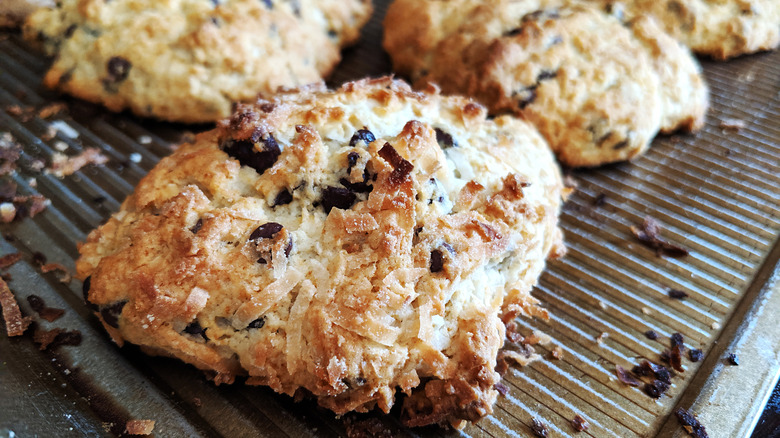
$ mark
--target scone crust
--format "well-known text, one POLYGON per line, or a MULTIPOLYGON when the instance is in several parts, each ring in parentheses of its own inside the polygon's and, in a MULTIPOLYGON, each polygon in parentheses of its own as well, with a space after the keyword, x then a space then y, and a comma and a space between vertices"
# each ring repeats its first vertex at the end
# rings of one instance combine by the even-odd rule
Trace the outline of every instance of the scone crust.
POLYGON ((644 16, 653 17, 671 35, 689 47, 697 54, 707 55, 719 60, 724 60, 746 54, 775 49, 780 45, 780 2, 773 0, 644 0, 589 0, 611 10, 620 10, 629 19, 644 16))
POLYGON ((438 46, 430 74, 417 81, 438 83, 446 93, 462 92, 488 105, 493 113, 513 112, 532 122, 546 139, 562 163, 573 167, 590 166, 629 159, 643 152, 660 127, 661 107, 658 76, 653 70, 649 56, 641 45, 619 21, 593 8, 575 5, 551 6, 543 9, 519 8, 509 3, 500 3, 506 6, 486 5, 475 12, 472 20, 438 46))
POLYGON ((272 92, 281 86, 292 87, 319 81, 332 70, 340 58, 339 48, 356 39, 360 28, 367 20, 371 11, 371 3, 361 0, 301 0, 291 1, 225 0, 218 2, 207 0, 62 0, 55 9, 37 11, 25 23, 25 38, 40 43, 55 59, 44 79, 45 85, 95 103, 101 103, 114 112, 129 109, 139 115, 189 123, 215 121, 230 115, 232 102, 252 100, 260 92, 272 92))
POLYGON ((388 412, 398 391, 407 393, 403 417, 408 425, 442 424, 460 426, 490 413, 497 394, 496 356, 504 340, 504 322, 516 315, 545 315, 530 294, 548 256, 562 253, 557 219, 563 190, 559 168, 544 141, 529 124, 507 116, 489 120, 485 108, 467 99, 414 92, 402 82, 383 78, 349 83, 334 92, 308 88, 277 96, 274 100, 241 106, 233 117, 174 152, 151 171, 107 223, 91 233, 80 249, 77 272, 86 282, 88 301, 117 342, 129 341, 155 353, 176 356, 212 373, 217 382, 231 382, 239 374, 284 394, 307 394, 338 414, 377 408, 388 412))

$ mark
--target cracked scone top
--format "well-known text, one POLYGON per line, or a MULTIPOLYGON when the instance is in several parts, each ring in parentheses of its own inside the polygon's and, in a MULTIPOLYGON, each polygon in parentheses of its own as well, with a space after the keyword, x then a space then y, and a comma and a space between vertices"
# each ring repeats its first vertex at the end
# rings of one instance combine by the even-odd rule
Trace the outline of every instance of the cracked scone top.
POLYGON ((152 170, 108 222, 89 235, 77 264, 78 275, 85 280, 85 298, 117 343, 132 342, 153 353, 174 356, 210 372, 218 384, 246 374, 248 384, 266 385, 283 394, 307 394, 338 414, 378 408, 388 412, 398 391, 406 393, 403 417, 407 425, 441 424, 459 426, 489 414, 496 397, 496 356, 504 341, 505 323, 518 315, 545 315, 530 292, 549 257, 563 253, 557 221, 563 191, 559 169, 540 135, 525 122, 505 116, 488 121, 484 107, 465 99, 414 92, 403 82, 383 78, 349 83, 334 92, 315 87, 293 91, 253 105, 243 105, 215 130, 199 135, 193 144, 184 144, 152 170))
POLYGON ((208 122, 230 116, 232 102, 252 101, 259 92, 273 92, 279 87, 293 87, 319 81, 330 73, 340 59, 340 48, 357 40, 359 31, 371 14, 371 3, 367 0, 176 0, 62 0, 52 9, 43 9, 30 16, 24 27, 25 38, 42 44, 47 53, 56 56, 44 79, 45 85, 89 101, 102 104, 114 112, 128 109, 139 115, 183 122, 208 122))

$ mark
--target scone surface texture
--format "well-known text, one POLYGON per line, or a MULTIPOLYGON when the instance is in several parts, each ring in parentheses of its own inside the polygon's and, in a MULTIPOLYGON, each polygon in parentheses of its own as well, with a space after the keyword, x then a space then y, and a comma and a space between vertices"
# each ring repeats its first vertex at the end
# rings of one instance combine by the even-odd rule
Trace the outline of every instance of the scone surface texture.
POLYGON ((288 395, 308 395, 338 414, 375 408, 388 412, 400 391, 406 393, 403 418, 409 426, 436 424, 459 426, 489 414, 496 397, 496 356, 504 341, 505 323, 517 315, 544 315, 530 292, 548 257, 563 253, 557 223, 562 188, 560 172, 542 138, 527 123, 507 116, 489 120, 483 107, 467 99, 414 92, 402 82, 385 78, 348 83, 336 92, 310 87, 238 107, 236 114, 190 144, 184 144, 152 170, 108 222, 89 235, 76 266, 85 283, 85 297, 115 341, 139 344, 149 352, 177 357, 210 373, 217 382, 232 382, 236 376, 247 376, 247 383, 265 385, 288 395))
POLYGON ((371 3, 363 0, 221 0, 63 0, 53 9, 40 10, 27 19, 24 30, 26 39, 42 44, 47 53, 56 56, 44 79, 45 85, 93 102, 102 104, 113 111, 130 110, 139 115, 189 123, 214 121, 230 116, 232 102, 251 101, 260 92, 271 92, 282 86, 293 87, 319 81, 332 70, 340 58, 340 48, 356 39, 360 28, 371 14, 371 3))
POLYGON ((655 20, 645 17, 627 23, 589 3, 570 0, 494 0, 483 2, 471 0, 421 0, 411 7, 408 0, 396 0, 387 13, 384 44, 400 72, 412 78, 418 88, 430 83, 437 84, 446 94, 461 94, 473 97, 488 107, 492 114, 512 113, 529 121, 541 132, 563 164, 574 167, 593 166, 634 158, 644 152, 659 131, 670 132, 677 129, 696 130, 702 126, 708 103, 707 89, 698 64, 688 49, 666 34, 655 20))

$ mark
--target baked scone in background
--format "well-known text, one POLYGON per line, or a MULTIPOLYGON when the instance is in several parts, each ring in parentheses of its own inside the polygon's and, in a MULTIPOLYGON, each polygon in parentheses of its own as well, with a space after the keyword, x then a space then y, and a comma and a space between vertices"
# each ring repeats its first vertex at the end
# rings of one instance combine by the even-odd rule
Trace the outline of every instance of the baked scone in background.
POLYGON ((369 0, 111 0, 63 0, 53 9, 43 9, 28 18, 24 30, 26 39, 42 44, 48 54, 56 56, 44 80, 45 85, 105 106, 114 111, 129 109, 139 115, 184 122, 203 122, 214 121, 230 116, 232 102, 251 101, 260 92, 273 92, 279 87, 294 87, 318 81, 329 74, 340 59, 340 48, 356 40, 361 27, 369 18, 372 8, 369 0))
POLYGON ((489 414, 497 395, 496 356, 504 341, 505 324, 516 316, 546 315, 530 293, 548 257, 563 254, 557 221, 563 188, 559 169, 543 139, 528 123, 506 116, 488 120, 486 109, 470 100, 415 92, 402 82, 383 78, 346 84, 334 93, 313 87, 279 95, 273 100, 242 106, 214 131, 201 134, 193 144, 184 144, 151 171, 107 223, 91 233, 81 248, 76 271, 85 280, 86 299, 117 342, 130 341, 153 353, 174 356, 211 372, 216 382, 232 382, 236 376, 247 375, 249 384, 266 385, 283 394, 309 395, 337 414, 379 408, 387 413, 399 392, 406 393, 402 419, 410 426, 436 424, 460 426, 489 414))
POLYGON ((33 12, 42 7, 53 7, 55 4, 54 0, 2 0, 0 3, 0 27, 17 27, 23 23, 25 18, 33 12))
POLYGON ((644 16, 652 17, 657 20, 665 31, 689 47, 696 53, 722 60, 746 54, 775 49, 780 45, 780 1, 774 0, 586 0, 600 5, 609 11, 627 20, 644 16))
POLYGON ((472 0, 422 1, 410 6, 411 0, 395 0, 386 16, 384 44, 399 71, 415 78, 418 88, 430 83, 438 84, 445 93, 472 96, 487 106, 493 114, 512 113, 531 121, 547 140, 562 163, 572 167, 593 166, 630 159, 642 153, 659 131, 670 132, 676 129, 696 130, 702 126, 708 103, 707 89, 698 64, 686 48, 664 33, 652 18, 642 18, 626 24, 592 5, 571 1, 543 0, 476 2, 472 0), (418 22, 431 23, 429 32, 417 33, 418 22), (415 8, 427 11, 409 14, 415 8))

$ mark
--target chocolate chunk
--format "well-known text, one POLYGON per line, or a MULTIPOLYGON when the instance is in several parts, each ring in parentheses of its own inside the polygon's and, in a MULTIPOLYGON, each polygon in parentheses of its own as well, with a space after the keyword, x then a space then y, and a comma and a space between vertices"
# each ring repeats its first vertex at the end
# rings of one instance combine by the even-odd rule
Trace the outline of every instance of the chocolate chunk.
POLYGON ((193 234, 197 234, 200 229, 201 229, 203 224, 203 220, 202 219, 198 219, 198 220, 196 223, 190 230, 193 234))
POLYGON ((430 270, 433 274, 439 272, 443 270, 444 264, 443 254, 440 250, 436 249, 431 251, 430 262, 430 270))
POLYGON ((670 289, 668 292, 668 296, 673 299, 676 299, 681 300, 688 297, 689 295, 685 292, 681 290, 674 289, 670 289))
POLYGON ((131 62, 124 58, 117 56, 115 56, 110 58, 107 64, 107 70, 109 77, 105 80, 114 83, 122 82, 126 79, 132 66, 131 62))
POLYGON ((207 328, 203 328, 197 320, 196 320, 191 323, 185 327, 184 332, 194 335, 201 335, 203 339, 207 341, 209 340, 205 332, 206 332, 207 328))
POLYGON ((68 345, 77 346, 81 344, 82 340, 82 334, 77 330, 67 331, 60 328, 56 328, 49 330, 44 330, 39 328, 34 331, 33 341, 39 345, 39 349, 42 351, 52 348, 52 349, 63 345, 68 345))
POLYGON ((127 303, 127 301, 120 301, 115 303, 101 308, 100 313, 104 321, 109 325, 115 328, 118 328, 118 319, 122 312, 123 308, 127 303))
POLYGON ((273 207, 290 204, 293 200, 293 196, 289 190, 285 189, 277 194, 273 204, 273 207))
POLYGON ((650 362, 644 359, 639 365, 632 368, 632 373, 641 377, 651 377, 662 381, 666 383, 671 383, 671 376, 667 368, 650 362))
POLYGON ((513 94, 517 100, 518 104, 518 108, 522 110, 535 101, 537 97, 536 89, 539 85, 535 84, 519 91, 513 94))
POLYGON ((558 72, 556 69, 555 71, 543 70, 537 77, 537 83, 541 82, 542 81, 552 79, 558 76, 558 72))
POLYGON ((674 333, 670 338, 671 347, 678 346, 678 345, 682 346, 684 343, 684 339, 682 334, 678 333, 674 333))
POLYGON ((33 257, 32 258, 33 264, 37 265, 38 267, 43 266, 47 261, 47 257, 42 253, 37 251, 33 253, 33 257))
POLYGON ((322 191, 321 204, 326 213, 330 212, 332 208, 336 207, 345 210, 350 208, 355 202, 357 198, 354 192, 346 188, 332 186, 328 186, 322 191))
POLYGON ((364 182, 359 182, 353 183, 349 182, 346 178, 340 178, 339 183, 349 190, 356 193, 370 193, 373 189, 373 185, 367 184, 365 180, 368 180, 367 175, 364 174, 364 182))
POLYGON ((84 301, 89 309, 93 311, 98 311, 99 307, 93 303, 89 301, 88 296, 91 284, 91 276, 88 276, 83 282, 82 286, 82 290, 84 301))
POLYGON ((647 338, 651 340, 657 340, 658 336, 657 332, 656 332, 653 330, 649 330, 644 333, 647 338))
POLYGON ((256 319, 249 323, 248 328, 251 329, 259 329, 264 327, 265 323, 266 322, 264 317, 261 317, 256 319))
POLYGON ((612 146, 612 149, 615 150, 619 150, 624 148, 628 146, 629 144, 628 139, 621 141, 612 146))
POLYGON ((666 255, 672 257, 683 257, 688 255, 688 250, 677 245, 665 241, 660 238, 661 227, 653 218, 649 216, 645 218, 641 227, 632 226, 631 231, 640 242, 646 246, 655 250, 657 256, 666 255))
POLYGON ((695 438, 709 438, 704 426, 700 423, 696 417, 684 408, 680 407, 675 410, 675 415, 689 435, 695 438))
POLYGON ((547 425, 543 422, 537 418, 533 418, 532 421, 531 430, 534 434, 536 436, 540 438, 547 438, 549 435, 549 429, 547 425))
POLYGON ((246 140, 229 140, 223 145, 223 149, 228 155, 237 160, 243 166, 247 166, 252 168, 260 174, 274 165, 281 154, 281 150, 273 135, 269 134, 264 138, 258 133, 254 133, 250 139, 246 140), (263 143, 263 150, 258 150, 254 147, 256 143, 263 143))
POLYGON ((685 350, 685 348, 682 344, 678 344, 673 346, 671 351, 670 358, 670 364, 676 371, 683 372, 684 370, 682 367, 682 356, 685 350))
POLYGON ((700 349, 692 349, 690 350, 689 351, 689 357, 690 361, 695 363, 701 360, 703 356, 703 351, 700 349))
POLYGON ((650 397, 655 398, 659 398, 669 389, 670 385, 667 383, 660 380, 654 380, 653 382, 645 384, 644 389, 645 393, 649 395, 650 397))
POLYGON ((350 140, 349 145, 355 147, 359 141, 363 141, 367 145, 375 141, 376 139, 373 133, 365 128, 359 130, 354 134, 350 140))
POLYGON ((37 313, 44 319, 49 322, 52 322, 60 318, 66 312, 62 309, 54 308, 46 306, 45 301, 40 297, 36 295, 29 295, 27 298, 28 302, 33 310, 37 313))
POLYGON ((357 163, 360 157, 360 154, 356 152, 350 152, 347 156, 348 165, 347 172, 348 173, 350 173, 352 169, 357 163))
POLYGON ((453 139, 452 135, 446 132, 439 128, 435 128, 436 138, 439 145, 442 149, 446 149, 452 147, 457 147, 457 142, 453 139))
POLYGON ((286 257, 289 257, 291 252, 293 248, 293 242, 291 238, 288 242, 287 246, 285 248, 284 252, 286 257))
POLYGON ((260 110, 266 113, 271 113, 276 108, 275 104, 271 103, 264 103, 259 105, 260 110))
POLYGON ((258 227, 250 234, 249 240, 256 240, 261 239, 273 238, 276 233, 280 232, 284 228, 281 224, 273 222, 269 222, 258 227))
POLYGON ((733 366, 737 366, 739 365, 739 361, 738 357, 735 353, 731 353, 727 356, 726 360, 728 364, 733 366))
POLYGON ((387 161, 394 169, 390 176, 389 181, 391 185, 398 185, 410 174, 414 167, 411 163, 403 158, 389 143, 386 143, 379 152, 380 157, 387 161))
POLYGON ((576 430, 574 431, 580 432, 587 431, 589 428, 589 423, 580 415, 576 415, 572 421, 571 420, 572 427, 576 430))
POLYGON ((616 374, 620 382, 625 384, 631 386, 637 387, 641 385, 640 381, 630 374, 621 366, 617 365, 616 368, 616 374))

